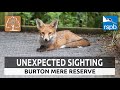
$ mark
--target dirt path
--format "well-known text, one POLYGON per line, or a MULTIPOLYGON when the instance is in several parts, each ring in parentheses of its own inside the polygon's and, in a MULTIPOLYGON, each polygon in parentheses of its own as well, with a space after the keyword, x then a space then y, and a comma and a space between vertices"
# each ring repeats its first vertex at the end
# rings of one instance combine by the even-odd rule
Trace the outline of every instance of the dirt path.
MULTIPOLYGON (((105 46, 108 45, 110 43, 110 39, 112 38, 106 37, 102 37, 95 35, 90 36, 82 35, 82 36, 87 38, 91 43, 92 45, 88 47, 80 48, 69 48, 56 50, 44 52, 36 52, 36 48, 38 48, 39 47, 38 38, 39 37, 38 34, 28 33, 16 33, 4 32, 0 32, 0 77, 17 77, 21 78, 22 77, 37 78, 47 77, 51 78, 56 77, 58 78, 63 77, 63 78, 65 77, 70 78, 68 77, 77 78, 86 78, 93 77, 91 78, 97 77, 101 77, 99 78, 106 77, 114 77, 112 76, 5 76, 3 75, 4 63, 4 57, 7 56, 45 56, 77 56, 81 57, 84 56, 113 56, 117 55, 116 52, 111 51, 105 46)), ((119 72, 120 66, 118 65, 120 58, 119 60, 118 54, 117 63, 116 69, 117 73, 116 76, 119 77, 119 72)))

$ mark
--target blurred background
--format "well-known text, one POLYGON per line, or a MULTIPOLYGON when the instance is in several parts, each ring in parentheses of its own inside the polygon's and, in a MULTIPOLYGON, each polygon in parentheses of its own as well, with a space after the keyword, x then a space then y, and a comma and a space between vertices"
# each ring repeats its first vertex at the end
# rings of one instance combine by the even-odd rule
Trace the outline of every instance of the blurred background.
MULTIPOLYGON (((59 27, 85 27, 98 28, 102 27, 102 17, 105 15, 115 15, 120 16, 120 12, 0 12, 0 25, 4 25, 4 17, 8 15, 21 16, 22 20, 22 25, 33 26, 37 25, 35 23, 35 19, 38 18, 42 20, 44 21, 42 22, 49 23, 53 20, 56 19, 60 20, 59 21, 59 27)), ((119 17, 119 21, 120 23, 120 19, 119 17)))

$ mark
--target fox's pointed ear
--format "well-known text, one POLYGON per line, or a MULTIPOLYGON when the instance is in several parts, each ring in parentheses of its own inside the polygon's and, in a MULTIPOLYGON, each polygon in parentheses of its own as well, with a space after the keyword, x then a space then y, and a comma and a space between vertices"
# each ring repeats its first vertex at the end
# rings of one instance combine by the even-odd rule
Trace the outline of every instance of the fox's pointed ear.
POLYGON ((44 25, 43 21, 37 18, 36 20, 36 24, 38 29, 44 25))
POLYGON ((50 23, 56 30, 58 25, 58 20, 55 20, 50 23))

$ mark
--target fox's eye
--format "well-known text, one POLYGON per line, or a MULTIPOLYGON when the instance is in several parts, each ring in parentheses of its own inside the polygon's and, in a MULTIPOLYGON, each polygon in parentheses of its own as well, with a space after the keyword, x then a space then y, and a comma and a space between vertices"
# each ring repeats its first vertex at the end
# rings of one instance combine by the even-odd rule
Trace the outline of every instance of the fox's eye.
POLYGON ((52 32, 49 32, 49 34, 52 34, 52 32))
POLYGON ((43 34, 44 34, 44 32, 40 32, 43 34))

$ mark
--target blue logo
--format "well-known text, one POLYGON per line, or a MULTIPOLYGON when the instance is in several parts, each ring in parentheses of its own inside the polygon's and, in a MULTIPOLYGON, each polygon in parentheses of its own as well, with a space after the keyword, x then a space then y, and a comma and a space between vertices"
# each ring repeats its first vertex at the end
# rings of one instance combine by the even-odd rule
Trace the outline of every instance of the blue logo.
POLYGON ((118 30, 118 16, 103 16, 103 30, 106 30, 104 31, 109 30, 118 30))

